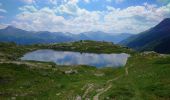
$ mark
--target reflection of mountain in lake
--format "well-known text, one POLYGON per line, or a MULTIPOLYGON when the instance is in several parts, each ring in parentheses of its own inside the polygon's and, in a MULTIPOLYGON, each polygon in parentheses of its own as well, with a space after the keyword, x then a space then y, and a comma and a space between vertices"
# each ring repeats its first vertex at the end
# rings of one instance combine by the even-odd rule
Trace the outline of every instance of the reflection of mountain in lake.
POLYGON ((129 55, 124 53, 120 54, 99 54, 85 53, 71 52, 60 51, 46 50, 36 50, 38 51, 31 52, 24 55, 25 56, 20 59, 25 60, 31 60, 40 61, 51 62, 55 62, 56 64, 65 65, 87 65, 99 67, 115 67, 124 66, 126 63, 129 56, 129 55))

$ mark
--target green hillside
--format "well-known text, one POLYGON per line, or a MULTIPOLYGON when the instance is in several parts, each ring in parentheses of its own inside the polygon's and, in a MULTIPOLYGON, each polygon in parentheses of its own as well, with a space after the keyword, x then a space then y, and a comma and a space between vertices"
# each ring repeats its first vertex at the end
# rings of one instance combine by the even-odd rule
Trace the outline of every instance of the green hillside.
POLYGON ((96 41, 87 40, 84 40, 75 42, 62 43, 56 44, 46 45, 42 45, 46 48, 57 50, 68 51, 86 52, 91 53, 123 53, 121 52, 128 53, 134 53, 134 51, 132 49, 125 47, 114 44, 112 42, 96 41))
POLYGON ((170 100, 170 72, 170 56, 166 55, 162 55, 155 53, 136 53, 131 50, 124 47, 117 46, 106 42, 82 41, 78 41, 80 42, 45 45, 41 45, 19 46, 14 44, 4 43, 0 43, 0 100, 6 100, 10 99, 17 100, 33 100, 31 99, 40 100, 84 100, 88 99, 97 100, 170 100), (111 53, 126 52, 132 54, 126 66, 121 68, 104 68, 98 69, 94 67, 88 66, 60 66, 53 63, 49 63, 28 61, 21 61, 17 59, 27 52, 43 48, 46 49, 50 48, 58 50, 65 50, 85 52, 102 53, 111 53))
POLYGON ((166 18, 157 25, 154 27, 148 30, 136 35, 122 41, 121 44, 122 44, 129 47, 139 51, 154 51, 160 53, 168 53, 169 55, 170 51, 170 43, 169 45, 170 41, 170 18, 166 18))

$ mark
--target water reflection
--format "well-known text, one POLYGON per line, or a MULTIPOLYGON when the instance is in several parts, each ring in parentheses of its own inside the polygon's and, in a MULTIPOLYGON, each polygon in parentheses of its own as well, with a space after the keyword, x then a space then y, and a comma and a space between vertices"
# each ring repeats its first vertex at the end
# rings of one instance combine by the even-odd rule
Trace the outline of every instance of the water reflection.
POLYGON ((71 52, 63 51, 45 50, 38 50, 26 54, 20 59, 23 60, 29 60, 40 61, 51 62, 55 62, 56 64, 63 65, 87 65, 99 67, 115 67, 124 66, 126 63, 129 56, 129 55, 124 53, 118 54, 99 54, 87 53, 71 52))

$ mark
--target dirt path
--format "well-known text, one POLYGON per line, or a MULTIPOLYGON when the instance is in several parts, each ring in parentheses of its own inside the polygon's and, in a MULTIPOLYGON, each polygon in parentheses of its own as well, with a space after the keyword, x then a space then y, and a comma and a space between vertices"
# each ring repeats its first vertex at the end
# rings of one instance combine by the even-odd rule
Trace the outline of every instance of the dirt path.
POLYGON ((92 90, 94 85, 93 84, 89 84, 88 83, 87 88, 82 97, 83 98, 85 98, 90 91, 92 90))
MULTIPOLYGON (((93 95, 93 100, 99 100, 99 97, 104 93, 108 91, 112 86, 111 82, 113 82, 117 80, 124 75, 121 75, 113 79, 107 81, 107 82, 105 83, 109 85, 105 88, 100 89, 100 90, 94 97, 93 95)), ((78 100, 86 99, 87 96, 89 92, 93 90, 94 84, 88 84, 84 87, 82 88, 84 88, 83 91, 86 87, 86 89, 81 99, 81 96, 79 96, 75 99, 78 100)), ((0 64, 5 63, 11 63, 19 65, 24 64, 30 66, 36 67, 37 65, 33 63, 26 62, 14 61, 7 61, 5 62, 0 62, 0 64)), ((125 75, 127 76, 129 74, 128 69, 128 67, 125 67, 125 75)))
MULTIPOLYGON (((99 96, 108 91, 112 86, 110 83, 115 81, 119 79, 120 77, 125 76, 123 75, 121 75, 113 79, 107 81, 106 83, 109 84, 107 88, 103 89, 101 89, 101 91, 96 94, 93 98, 93 100, 99 100, 99 96)), ((128 75, 129 74, 128 69, 128 67, 126 67, 125 70, 125 75, 126 75, 128 75)))
POLYGON ((125 67, 125 74, 127 77, 129 73, 128 68, 129 67, 125 67))
POLYGON ((96 94, 93 98, 93 100, 99 100, 99 96, 108 91, 112 86, 110 83, 119 79, 121 76, 119 76, 115 78, 107 81, 107 84, 109 84, 107 88, 103 89, 101 89, 101 91, 96 94))
POLYGON ((115 78, 107 81, 108 84, 111 82, 118 80, 121 76, 119 76, 115 78))
POLYGON ((93 97, 93 100, 99 100, 99 96, 109 90, 112 86, 111 83, 109 86, 98 93, 93 97))

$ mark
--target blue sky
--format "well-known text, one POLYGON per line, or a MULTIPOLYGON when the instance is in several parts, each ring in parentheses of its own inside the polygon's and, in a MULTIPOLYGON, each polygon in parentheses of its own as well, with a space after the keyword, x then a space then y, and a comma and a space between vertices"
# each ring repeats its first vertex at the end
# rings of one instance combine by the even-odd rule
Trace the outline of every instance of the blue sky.
POLYGON ((152 27, 158 23, 165 18, 170 17, 170 0, 0 0, 0 28, 3 28, 9 25, 12 25, 19 28, 27 30, 36 31, 40 31, 71 32, 75 34, 88 31, 103 31, 114 34, 121 33, 138 33, 146 30, 152 27))

